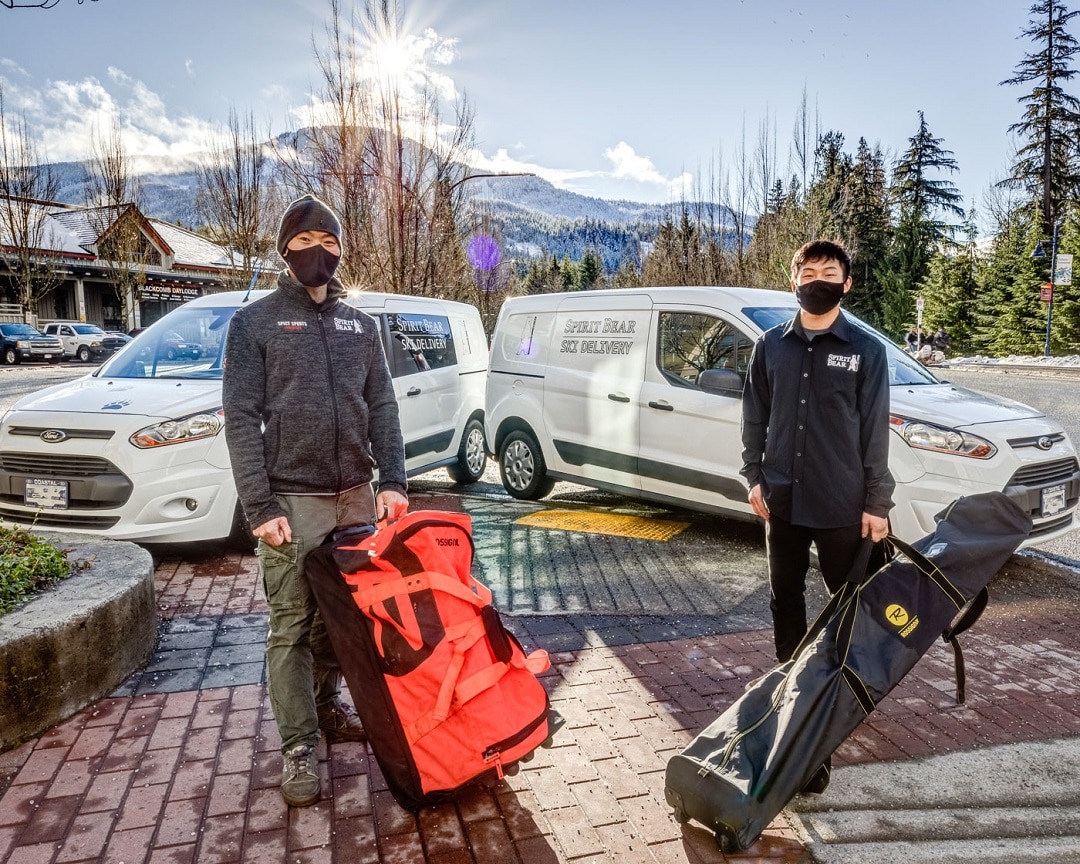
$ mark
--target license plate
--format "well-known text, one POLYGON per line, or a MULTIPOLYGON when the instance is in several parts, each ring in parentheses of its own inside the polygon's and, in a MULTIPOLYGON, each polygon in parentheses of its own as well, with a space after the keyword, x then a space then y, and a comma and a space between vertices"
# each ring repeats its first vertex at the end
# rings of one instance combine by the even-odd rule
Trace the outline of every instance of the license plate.
POLYGON ((68 509, 69 487, 68 481, 31 478, 25 481, 24 500, 25 505, 42 509, 68 509))
POLYGON ((1066 497, 1066 486, 1063 484, 1044 488, 1041 493, 1041 515, 1045 517, 1053 516, 1066 509, 1067 502, 1066 497))
POLYGON ((44 359, 49 360, 47 359, 51 359, 53 355, 48 353, 43 355, 44 359))

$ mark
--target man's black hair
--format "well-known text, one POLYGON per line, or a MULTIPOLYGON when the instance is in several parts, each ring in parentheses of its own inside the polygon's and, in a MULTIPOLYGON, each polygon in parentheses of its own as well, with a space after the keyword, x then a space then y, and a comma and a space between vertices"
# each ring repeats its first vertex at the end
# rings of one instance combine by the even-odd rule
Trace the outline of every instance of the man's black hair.
POLYGON ((844 281, 850 276, 851 264, 850 257, 842 245, 834 241, 819 239, 807 243, 800 247, 793 256, 791 274, 793 279, 797 279, 798 270, 805 264, 812 261, 827 260, 836 260, 841 264, 844 281))

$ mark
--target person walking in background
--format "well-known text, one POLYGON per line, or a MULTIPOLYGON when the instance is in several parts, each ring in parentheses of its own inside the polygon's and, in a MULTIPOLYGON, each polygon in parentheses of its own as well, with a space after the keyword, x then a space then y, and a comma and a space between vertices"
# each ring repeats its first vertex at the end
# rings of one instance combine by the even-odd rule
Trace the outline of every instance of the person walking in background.
POLYGON ((943 326, 934 333, 931 339, 931 345, 934 352, 941 352, 943 358, 947 355, 951 342, 949 335, 943 326))
POLYGON ((340 221, 329 207, 310 195, 289 204, 280 223, 277 247, 288 268, 279 274, 277 290, 235 313, 226 342, 223 396, 227 443, 238 494, 258 544, 258 558, 270 614, 266 652, 270 701, 281 737, 284 765, 280 790, 287 804, 306 807, 321 798, 321 784, 313 751, 323 733, 329 742, 365 740, 364 728, 352 708, 339 699, 341 674, 304 572, 305 557, 336 529, 404 515, 408 506, 403 444, 396 399, 375 320, 345 302, 346 291, 334 277, 342 252, 340 221), (377 496, 371 485, 376 464, 380 473, 377 496))

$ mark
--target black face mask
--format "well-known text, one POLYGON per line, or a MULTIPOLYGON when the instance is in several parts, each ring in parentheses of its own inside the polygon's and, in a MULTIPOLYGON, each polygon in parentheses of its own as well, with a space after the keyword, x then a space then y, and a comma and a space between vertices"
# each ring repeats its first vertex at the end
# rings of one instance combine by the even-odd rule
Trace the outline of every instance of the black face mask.
POLYGON ((804 310, 813 315, 822 315, 827 313, 837 306, 844 295, 844 282, 835 283, 819 279, 796 286, 796 297, 799 304, 804 310))
POLYGON ((321 245, 317 245, 301 250, 287 250, 286 262, 299 283, 307 287, 317 288, 327 284, 335 273, 341 257, 334 254, 321 245))

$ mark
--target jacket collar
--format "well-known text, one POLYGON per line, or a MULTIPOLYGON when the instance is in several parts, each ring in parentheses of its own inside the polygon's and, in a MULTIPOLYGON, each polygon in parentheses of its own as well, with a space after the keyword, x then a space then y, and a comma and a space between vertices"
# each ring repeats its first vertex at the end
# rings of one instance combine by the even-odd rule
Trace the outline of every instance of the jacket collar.
POLYGON ((316 304, 304 286, 289 275, 288 269, 283 269, 278 276, 278 291, 285 295, 292 302, 313 308, 317 311, 330 308, 340 300, 347 296, 347 292, 336 278, 332 278, 328 285, 326 300, 321 304, 316 304))

